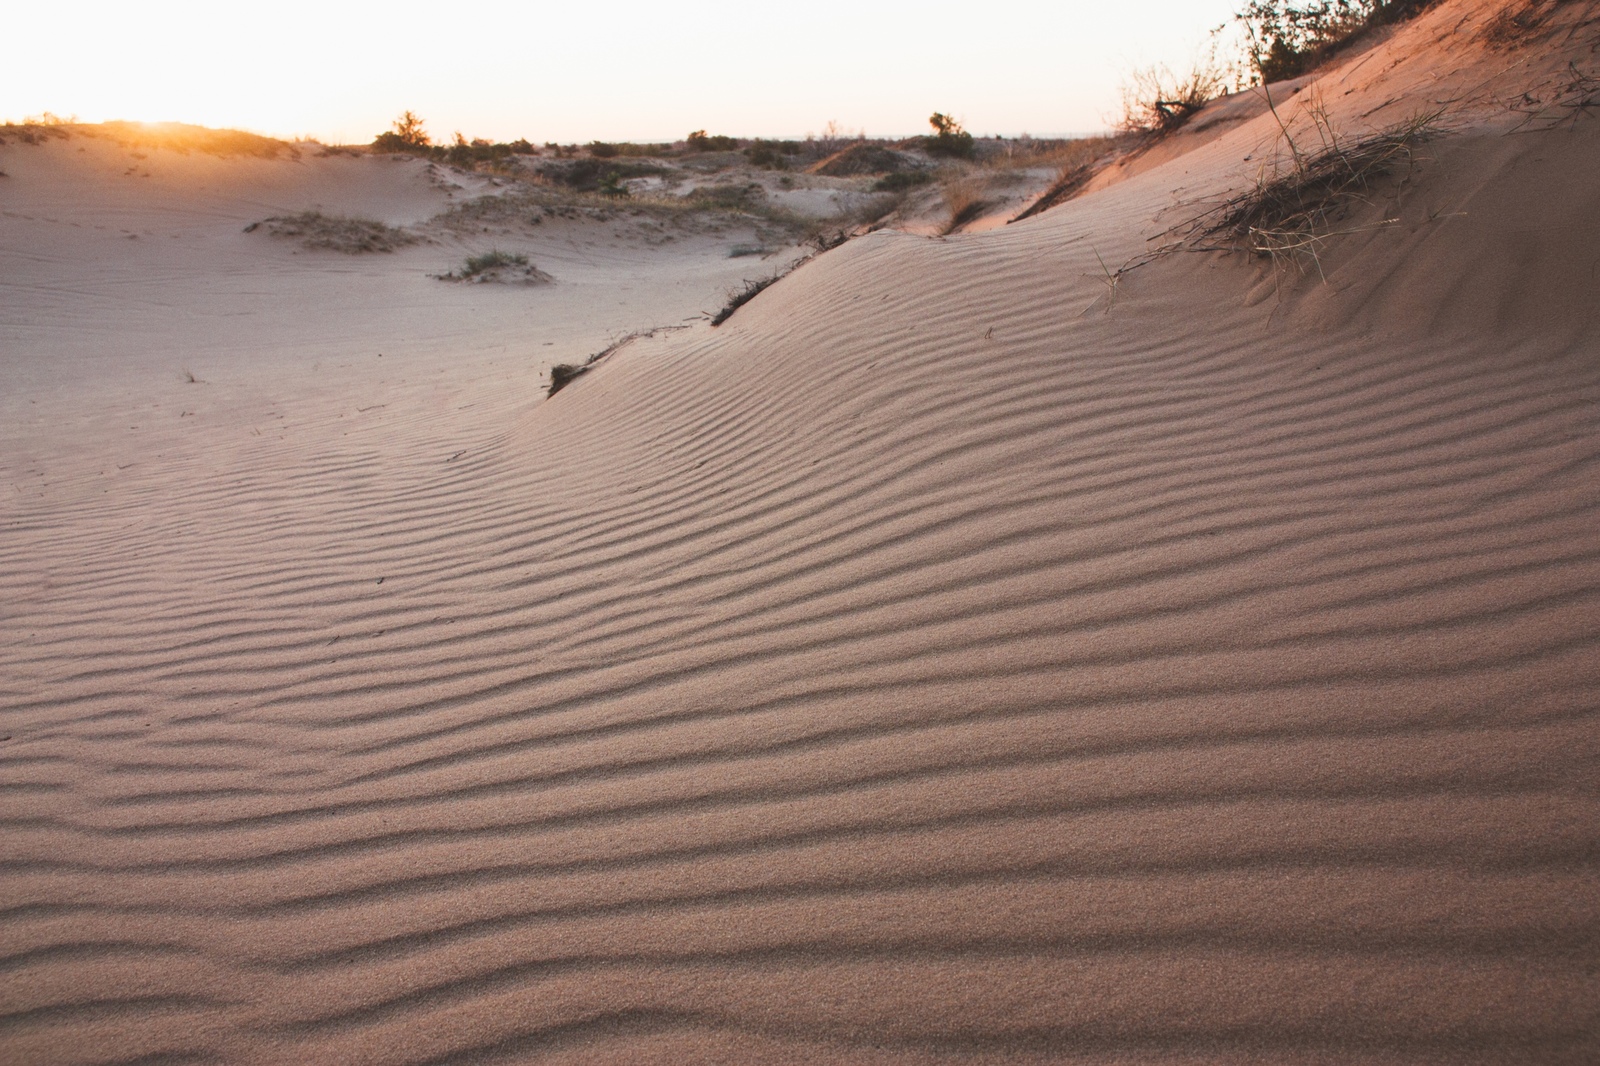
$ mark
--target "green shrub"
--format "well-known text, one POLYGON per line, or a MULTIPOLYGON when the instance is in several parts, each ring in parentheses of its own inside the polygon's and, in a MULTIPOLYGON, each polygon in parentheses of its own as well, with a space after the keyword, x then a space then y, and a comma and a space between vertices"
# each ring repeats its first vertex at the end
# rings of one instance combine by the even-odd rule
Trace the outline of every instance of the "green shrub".
POLYGON ((971 159, 974 154, 974 138, 952 117, 935 111, 930 117, 929 122, 935 131, 935 136, 924 138, 924 147, 930 154, 954 158, 971 159))
POLYGON ((410 110, 406 110, 394 122, 391 130, 379 134, 371 144, 374 149, 385 152, 413 152, 427 150, 431 144, 431 139, 424 129, 423 120, 410 110))

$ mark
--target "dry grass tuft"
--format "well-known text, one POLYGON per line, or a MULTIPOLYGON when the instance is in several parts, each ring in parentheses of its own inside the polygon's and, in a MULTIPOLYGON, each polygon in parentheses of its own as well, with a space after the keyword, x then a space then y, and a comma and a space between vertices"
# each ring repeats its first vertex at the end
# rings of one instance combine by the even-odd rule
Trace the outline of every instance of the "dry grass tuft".
POLYGON ((1251 190, 1216 207, 1190 226, 1196 250, 1239 250, 1301 265, 1308 259, 1316 264, 1319 246, 1339 233, 1332 227, 1353 202, 1362 202, 1376 180, 1414 162, 1416 144, 1441 132, 1438 113, 1424 115, 1354 140, 1339 140, 1325 122, 1317 124, 1325 146, 1313 154, 1295 153, 1296 163, 1286 172, 1262 177, 1251 190))
POLYGON ((782 278, 788 271, 783 271, 758 279, 746 279, 740 287, 729 292, 725 305, 711 320, 712 327, 719 326, 730 318, 741 307, 767 288, 782 278))
POLYGON ((651 333, 631 332, 610 344, 604 349, 590 356, 583 363, 571 364, 556 364, 550 368, 550 381, 547 391, 547 398, 553 396, 579 377, 586 373, 603 360, 641 336, 647 336, 651 333))
POLYGON ((1227 91, 1229 80, 1227 72, 1214 62, 1196 63, 1187 75, 1179 76, 1167 67, 1152 67, 1135 71, 1123 88, 1123 114, 1118 124, 1123 132, 1163 136, 1183 126, 1210 101, 1227 91))
POLYGON ((245 227, 244 232, 249 233, 264 226, 269 234, 277 238, 298 239, 306 248, 331 250, 347 254, 384 253, 418 242, 420 238, 406 231, 374 220, 328 215, 315 211, 307 211, 295 215, 271 217, 245 227))
POLYGON ((515 253, 509 253, 494 249, 489 252, 469 257, 460 271, 453 271, 438 276, 441 280, 483 283, 491 282, 532 284, 551 282, 553 278, 530 263, 526 255, 515 253))
POLYGON ((949 219, 941 232, 950 234, 979 217, 991 202, 987 197, 987 183, 982 175, 965 174, 944 183, 941 190, 949 213, 949 219))

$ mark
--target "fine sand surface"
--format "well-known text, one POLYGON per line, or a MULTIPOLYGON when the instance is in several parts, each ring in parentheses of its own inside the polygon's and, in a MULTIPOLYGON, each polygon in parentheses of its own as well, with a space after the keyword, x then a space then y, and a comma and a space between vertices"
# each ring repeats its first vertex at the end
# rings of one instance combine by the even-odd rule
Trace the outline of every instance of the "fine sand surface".
POLYGON ((539 387, 547 363, 585 356, 625 330, 692 319, 742 272, 709 235, 659 250, 585 237, 535 256, 550 286, 454 286, 425 277, 460 256, 434 245, 347 259, 240 232, 244 221, 316 203, 405 223, 432 215, 445 192, 403 164, 328 157, 291 179, 266 160, 181 158, 217 172, 211 191, 75 161, 77 141, 0 148, 0 714, 0 1060, 10 1063, 1594 1063, 1600 1056, 1600 168, 1600 3, 1568 3, 1511 46, 1482 40, 1502 1, 1449 0, 1275 102, 1302 138, 1311 99, 1348 135, 1448 105, 1445 133, 1347 215, 1316 267, 1179 251, 1110 278, 1285 152, 1264 100, 1104 177, 1094 191, 1022 223, 940 239, 877 231, 816 258, 714 329, 703 321, 634 341, 549 401, 539 387))

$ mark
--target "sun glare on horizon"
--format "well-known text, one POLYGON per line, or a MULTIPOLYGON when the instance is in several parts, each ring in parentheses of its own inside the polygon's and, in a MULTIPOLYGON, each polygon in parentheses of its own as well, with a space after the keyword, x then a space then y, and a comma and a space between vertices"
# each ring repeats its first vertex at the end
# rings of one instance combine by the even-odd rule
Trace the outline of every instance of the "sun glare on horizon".
POLYGON ((970 5, 930 2, 909 19, 900 6, 821 0, 802 15, 772 8, 744 10, 736 22, 706 0, 690 0, 669 10, 634 2, 578 11, 567 5, 488 3, 455 21, 432 6, 285 2, 270 9, 167 2, 133 9, 96 0, 75 12, 71 27, 39 6, 13 18, 16 37, 43 43, 0 69, 1 120, 48 113, 87 121, 177 122, 338 143, 365 143, 407 108, 427 117, 432 134, 554 141, 677 139, 696 127, 745 136, 800 136, 834 120, 848 129, 887 136, 920 131, 932 109, 956 113, 975 132, 1057 134, 1100 130, 1115 111, 1121 79, 1135 66, 1159 62, 1182 66, 1238 0, 1131 0, 1122 4, 1006 2, 988 7, 979 26, 970 5))

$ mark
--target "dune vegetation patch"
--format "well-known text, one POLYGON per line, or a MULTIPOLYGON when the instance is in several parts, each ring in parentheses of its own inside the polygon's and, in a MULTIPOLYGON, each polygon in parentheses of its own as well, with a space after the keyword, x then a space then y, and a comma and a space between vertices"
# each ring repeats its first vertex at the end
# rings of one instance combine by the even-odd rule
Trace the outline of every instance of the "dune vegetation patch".
MULTIPOLYGON (((1369 202, 1367 195, 1378 180, 1414 165, 1416 146, 1442 132, 1437 111, 1358 137, 1339 137, 1324 117, 1316 117, 1322 145, 1312 153, 1301 150, 1290 138, 1292 164, 1280 170, 1262 175, 1251 189, 1220 204, 1190 224, 1186 244, 1194 250, 1239 251, 1272 259, 1274 264, 1315 265, 1320 271, 1319 249, 1329 241, 1350 231, 1339 224, 1352 208, 1369 202)), ((1385 218, 1372 225, 1386 226, 1396 220, 1385 218)))
POLYGON ((245 227, 244 232, 249 233, 263 227, 272 237, 297 240, 306 248, 337 251, 346 254, 389 253, 400 247, 417 243, 422 239, 403 229, 389 226, 375 220, 324 214, 317 211, 306 211, 295 215, 270 217, 245 227))
POLYGON ((497 249, 469 257, 461 268, 437 276, 442 280, 481 283, 508 283, 534 284, 551 282, 553 278, 532 264, 526 255, 518 253, 509 253, 497 249))
POLYGON ((550 378, 547 390, 547 398, 553 396, 577 379, 587 373, 602 361, 640 337, 650 337, 664 329, 674 329, 682 327, 658 327, 651 330, 630 332, 616 340, 600 351, 593 354, 580 363, 565 363, 553 365, 550 369, 550 378))

